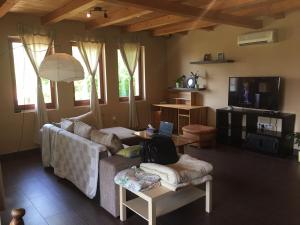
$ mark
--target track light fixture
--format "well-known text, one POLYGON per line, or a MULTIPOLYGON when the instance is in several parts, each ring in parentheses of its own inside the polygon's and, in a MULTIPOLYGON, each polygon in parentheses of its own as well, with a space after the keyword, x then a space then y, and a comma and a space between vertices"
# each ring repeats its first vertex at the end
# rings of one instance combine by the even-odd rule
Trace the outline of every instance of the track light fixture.
POLYGON ((102 8, 103 7, 95 7, 91 9, 86 13, 86 17, 89 18, 93 17, 92 16, 92 12, 103 12, 104 18, 108 18, 107 10, 102 8))

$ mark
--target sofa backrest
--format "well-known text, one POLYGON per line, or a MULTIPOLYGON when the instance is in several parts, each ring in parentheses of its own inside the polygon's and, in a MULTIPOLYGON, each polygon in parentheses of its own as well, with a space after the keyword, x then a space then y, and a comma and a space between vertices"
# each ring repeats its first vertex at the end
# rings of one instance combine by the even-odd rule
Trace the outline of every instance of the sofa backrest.
POLYGON ((105 145, 99 144, 90 140, 75 134, 71 132, 65 130, 61 128, 55 127, 57 126, 47 124, 48 127, 52 130, 59 132, 59 135, 62 135, 66 137, 71 141, 69 142, 74 142, 74 144, 79 143, 83 144, 90 148, 96 149, 100 154, 100 158, 106 157, 109 155, 108 150, 108 149, 105 145))

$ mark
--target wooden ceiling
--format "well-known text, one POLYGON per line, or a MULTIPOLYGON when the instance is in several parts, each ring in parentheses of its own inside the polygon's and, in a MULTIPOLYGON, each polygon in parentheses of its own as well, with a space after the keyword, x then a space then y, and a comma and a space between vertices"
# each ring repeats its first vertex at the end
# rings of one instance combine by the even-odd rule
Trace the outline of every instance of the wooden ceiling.
POLYGON ((263 21, 264 17, 282 18, 287 13, 300 9, 300 0, 0 0, 0 18, 9 13, 22 13, 36 15, 41 17, 41 24, 46 25, 56 23, 65 20, 75 20, 84 22, 87 29, 98 29, 109 26, 121 26, 129 32, 136 32, 144 30, 150 30, 154 36, 163 36, 198 29, 203 29, 212 30, 216 25, 224 24, 255 29, 263 28, 263 21), (103 12, 92 12, 92 18, 86 18, 86 13, 95 7, 101 7, 107 11, 108 18, 104 18, 103 12))

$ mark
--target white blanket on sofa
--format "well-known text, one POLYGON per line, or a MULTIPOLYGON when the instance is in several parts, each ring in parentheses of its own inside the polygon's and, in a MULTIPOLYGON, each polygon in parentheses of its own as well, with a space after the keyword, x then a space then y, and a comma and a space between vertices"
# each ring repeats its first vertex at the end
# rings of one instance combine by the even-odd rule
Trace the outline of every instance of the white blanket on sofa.
POLYGON ((98 179, 98 173, 99 153, 108 150, 105 146, 98 144, 57 127, 50 124, 43 125, 42 142, 42 157, 43 165, 46 167, 52 166, 56 175, 62 178, 68 179, 88 197, 92 199, 96 194, 98 179))
POLYGON ((146 172, 154 174, 160 176, 162 185, 175 190, 178 188, 186 186, 192 184, 197 185, 213 178, 209 174, 213 171, 213 166, 209 163, 192 157, 186 154, 183 155, 181 155, 179 161, 173 164, 165 165, 158 164, 154 163, 141 163, 140 168, 146 172))

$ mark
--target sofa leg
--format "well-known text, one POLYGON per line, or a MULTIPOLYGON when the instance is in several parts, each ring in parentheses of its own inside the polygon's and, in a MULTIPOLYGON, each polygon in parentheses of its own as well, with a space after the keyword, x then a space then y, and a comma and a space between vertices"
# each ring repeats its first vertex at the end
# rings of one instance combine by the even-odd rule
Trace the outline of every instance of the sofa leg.
POLYGON ((212 208, 212 181, 207 181, 206 184, 206 212, 209 213, 211 212, 212 208))
POLYGON ((126 205, 125 207, 123 203, 127 202, 126 201, 126 189, 121 186, 119 186, 120 200, 120 220, 122 221, 126 221, 127 217, 126 212, 126 205))

